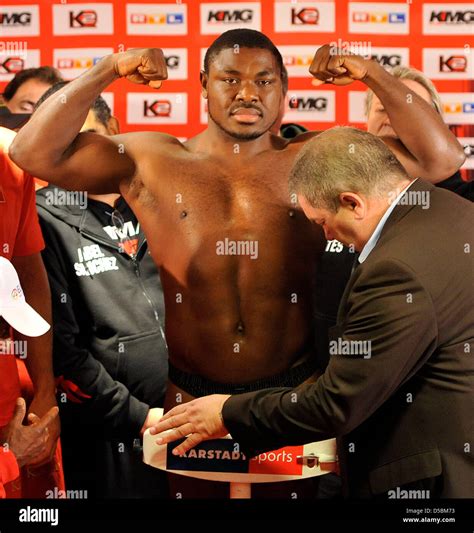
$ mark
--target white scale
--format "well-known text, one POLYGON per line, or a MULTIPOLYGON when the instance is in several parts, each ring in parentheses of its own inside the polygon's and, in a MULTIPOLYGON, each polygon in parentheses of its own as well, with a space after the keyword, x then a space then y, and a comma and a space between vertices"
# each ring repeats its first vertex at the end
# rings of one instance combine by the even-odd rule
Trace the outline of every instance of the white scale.
POLYGON ((223 438, 205 441, 186 453, 183 457, 174 456, 171 452, 179 443, 179 441, 160 445, 156 443, 158 437, 167 434, 171 430, 152 436, 148 429, 143 436, 143 461, 150 466, 176 474, 206 480, 230 483, 230 498, 251 498, 251 484, 257 483, 280 482, 310 478, 338 471, 336 440, 332 439, 296 446, 291 446, 263 453, 253 458, 247 458, 239 449, 238 443, 229 435, 223 438))

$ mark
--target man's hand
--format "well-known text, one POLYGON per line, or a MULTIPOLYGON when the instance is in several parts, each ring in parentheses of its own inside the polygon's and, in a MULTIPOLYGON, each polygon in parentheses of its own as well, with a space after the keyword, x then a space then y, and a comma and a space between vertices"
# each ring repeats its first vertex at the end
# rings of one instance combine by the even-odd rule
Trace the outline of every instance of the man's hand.
MULTIPOLYGON (((52 460, 55 452, 57 443, 60 433, 60 421, 58 416, 46 418, 49 420, 46 445, 42 453, 39 453, 30 464, 32 466, 38 466, 52 460)), ((35 395, 29 409, 28 422, 34 426, 47 417, 47 414, 53 410, 56 414, 58 411, 56 404, 56 398, 53 396, 39 395, 35 395)))
POLYGON ((15 410, 12 418, 8 425, 4 428, 2 441, 4 440, 14 455, 20 467, 33 462, 38 456, 42 456, 45 452, 48 446, 48 442, 49 432, 48 427, 53 424, 58 414, 58 407, 52 407, 45 415, 42 419, 37 418, 28 426, 22 425, 26 412, 26 406, 24 398, 19 398, 16 403, 15 410))
POLYGON ((324 45, 318 49, 310 66, 309 71, 315 78, 312 83, 317 86, 327 83, 331 83, 335 85, 347 85, 351 83, 355 80, 363 80, 366 76, 373 62, 360 56, 348 53, 329 45, 324 45))
POLYGON ((161 418, 160 422, 150 429, 150 433, 154 435, 169 430, 173 430, 168 434, 163 436, 157 440, 157 444, 165 444, 176 440, 183 437, 188 437, 185 441, 173 450, 173 455, 181 455, 201 442, 205 440, 220 438, 226 436, 228 432, 224 425, 221 414, 223 405, 230 395, 212 395, 196 399, 172 409, 161 418))
POLYGON ((144 432, 149 428, 157 424, 158 424, 162 417, 162 409, 156 408, 149 409, 146 419, 140 432, 140 436, 143 436, 144 432))
POLYGON ((125 77, 130 81, 134 83, 148 85, 153 88, 158 89, 161 87, 162 81, 167 79, 167 68, 165 58, 161 49, 157 48, 141 48, 137 49, 133 49, 113 55, 116 58, 114 67, 117 74, 121 77, 125 77))

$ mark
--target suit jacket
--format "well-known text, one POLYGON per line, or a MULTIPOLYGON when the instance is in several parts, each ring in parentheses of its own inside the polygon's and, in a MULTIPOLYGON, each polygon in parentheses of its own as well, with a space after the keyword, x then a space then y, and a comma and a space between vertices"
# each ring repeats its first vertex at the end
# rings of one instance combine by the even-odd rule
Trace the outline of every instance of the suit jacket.
POLYGON ((349 281, 338 311, 338 322, 332 333, 332 353, 326 372, 313 384, 292 389, 280 388, 233 396, 224 404, 223 415, 225 426, 247 454, 254 455, 270 449, 336 437, 346 496, 369 497, 418 480, 436 477, 436 495, 443 497, 474 497, 473 426, 473 374, 474 348, 473 247, 474 207, 464 199, 418 179, 409 188, 386 222, 377 244, 365 261, 356 268, 349 281), (419 205, 404 205, 410 198, 408 194, 429 199, 429 209, 419 205))

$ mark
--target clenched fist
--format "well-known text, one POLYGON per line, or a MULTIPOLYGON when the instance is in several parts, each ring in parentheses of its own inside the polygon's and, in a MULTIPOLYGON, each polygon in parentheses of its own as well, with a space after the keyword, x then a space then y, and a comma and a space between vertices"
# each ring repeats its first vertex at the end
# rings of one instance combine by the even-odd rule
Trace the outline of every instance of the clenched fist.
POLYGON ((347 85, 351 83, 355 80, 363 80, 368 73, 368 70, 374 62, 372 62, 358 55, 350 54, 348 52, 340 50, 333 46, 325 45, 318 49, 313 60, 309 70, 314 77, 313 84, 318 85, 325 83, 331 83, 335 85, 347 85))
POLYGON ((126 77, 129 81, 139 84, 144 84, 157 89, 161 87, 162 81, 167 79, 167 68, 165 58, 161 49, 157 48, 140 48, 136 49, 131 49, 125 52, 115 54, 115 61, 114 68, 117 74, 121 77, 126 77))

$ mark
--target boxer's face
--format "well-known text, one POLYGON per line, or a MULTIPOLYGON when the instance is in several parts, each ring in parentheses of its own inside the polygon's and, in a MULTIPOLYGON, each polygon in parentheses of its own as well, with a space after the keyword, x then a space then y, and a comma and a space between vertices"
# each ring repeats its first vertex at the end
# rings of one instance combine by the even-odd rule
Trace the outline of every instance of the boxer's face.
POLYGON ((210 119, 216 123, 223 131, 235 138, 245 140, 256 139, 269 130, 277 119, 283 96, 282 90, 280 69, 272 53, 268 50, 255 48, 240 48, 236 54, 232 48, 223 50, 211 61, 208 75, 202 74, 203 95, 208 99, 208 108, 210 119))
MULTIPOLYGON (((392 127, 388 115, 385 110, 383 105, 374 93, 367 121, 367 131, 377 136, 382 136, 394 138, 398 138, 398 136, 392 127)), ((400 81, 412 91, 416 93, 428 103, 432 105, 431 95, 425 87, 413 80, 401 79, 400 81)))

